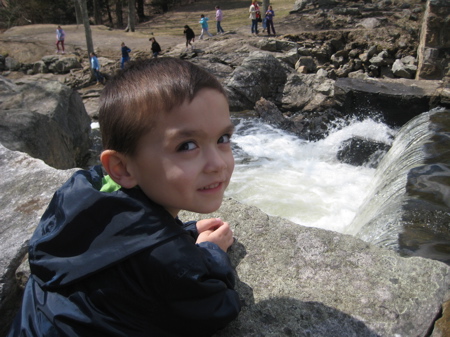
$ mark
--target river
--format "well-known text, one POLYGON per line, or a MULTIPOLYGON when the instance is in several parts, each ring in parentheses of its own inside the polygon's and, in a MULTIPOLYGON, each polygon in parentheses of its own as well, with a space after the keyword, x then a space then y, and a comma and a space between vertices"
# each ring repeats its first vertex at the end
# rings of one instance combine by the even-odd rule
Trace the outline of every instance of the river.
POLYGON ((368 166, 357 167, 339 162, 336 157, 338 151, 344 141, 354 136, 359 136, 391 145, 397 131, 374 119, 368 118, 363 120, 352 119, 348 121, 342 120, 335 124, 325 139, 317 141, 306 141, 286 132, 263 123, 257 119, 241 119, 232 138, 236 162, 235 170, 226 195, 248 205, 254 205, 270 215, 281 216, 301 225, 326 229, 343 233, 354 218, 368 191, 368 187, 375 176, 375 169, 368 166))

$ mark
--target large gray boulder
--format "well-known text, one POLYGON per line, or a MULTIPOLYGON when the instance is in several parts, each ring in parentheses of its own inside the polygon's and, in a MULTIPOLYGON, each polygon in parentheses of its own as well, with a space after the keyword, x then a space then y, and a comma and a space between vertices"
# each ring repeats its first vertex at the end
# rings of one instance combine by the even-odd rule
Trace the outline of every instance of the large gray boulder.
POLYGON ((74 55, 68 55, 64 56, 56 55, 43 56, 42 60, 45 64, 49 72, 63 74, 69 73, 72 70, 82 68, 80 61, 78 57, 74 55))
POLYGON ((34 157, 44 160, 48 165, 61 169, 65 169, 84 165, 89 157, 89 151, 91 144, 89 137, 91 122, 80 96, 77 92, 57 81, 25 82, 19 82, 13 83, 0 75, 0 142, 9 149, 25 152, 34 157))
MULTIPOLYGON (((403 258, 388 250, 382 249, 349 236, 326 230, 304 227, 281 218, 268 216, 255 207, 249 207, 229 199, 223 203, 219 211, 207 216, 220 217, 232 225, 237 242, 232 248, 230 254, 239 278, 237 289, 244 301, 244 307, 238 319, 216 335, 221 337, 276 336, 311 336, 318 337, 341 336, 374 336, 426 336, 433 325, 443 303, 447 298, 450 279, 450 268, 442 263, 422 258, 403 258)), ((180 215, 183 220, 198 219, 199 215, 184 212, 180 215)))
POLYGON ((290 73, 283 87, 283 91, 281 97, 281 108, 285 111, 301 111, 305 112, 316 111, 324 111, 326 108, 334 106, 334 80, 322 77, 316 74, 308 74, 290 73))
POLYGON ((252 52, 243 62, 242 64, 235 69, 227 83, 226 88, 229 94, 230 108, 233 111, 240 111, 253 108, 254 104, 262 97, 269 100, 276 100, 279 87, 284 86, 287 78, 287 70, 278 59, 269 53, 265 52, 252 52))
POLYGON ((11 151, 0 144, 0 169, 2 173, 2 179, 0 179, 0 207, 1 211, 0 222, 1 243, 0 248, 0 336, 4 335, 17 309, 17 304, 20 299, 21 293, 18 284, 15 279, 15 272, 27 252, 27 243, 56 188, 71 176, 75 170, 57 170, 47 165, 41 160, 35 159, 22 152, 11 151))
MULTIPOLYGON (((211 216, 220 217, 231 223, 237 240, 229 254, 237 270, 238 279, 237 288, 243 302, 243 309, 238 319, 216 335, 225 337, 254 336, 359 336, 426 336, 447 297, 450 283, 450 267, 440 262, 416 257, 407 259, 397 256, 394 252, 380 248, 353 237, 326 230, 304 227, 281 218, 268 216, 258 209, 227 199, 215 214, 201 216, 185 212, 179 214, 183 220, 205 218, 211 216)), ((4 334, 10 323, 21 294, 13 274, 25 256, 27 242, 54 192, 75 170, 64 171, 54 169, 23 153, 11 151, 0 145, 0 168, 2 172, 0 203, 2 211, 0 229, 2 234, 0 266, 0 335, 4 334)))
POLYGON ((404 79, 369 79, 347 78, 338 78, 334 85, 334 96, 341 112, 345 114, 349 113, 354 114, 365 114, 368 110, 374 115, 378 113, 383 116, 386 123, 393 126, 401 126, 414 117, 435 107, 441 104, 445 106, 446 95, 442 93, 444 85, 442 81, 420 81, 404 79))

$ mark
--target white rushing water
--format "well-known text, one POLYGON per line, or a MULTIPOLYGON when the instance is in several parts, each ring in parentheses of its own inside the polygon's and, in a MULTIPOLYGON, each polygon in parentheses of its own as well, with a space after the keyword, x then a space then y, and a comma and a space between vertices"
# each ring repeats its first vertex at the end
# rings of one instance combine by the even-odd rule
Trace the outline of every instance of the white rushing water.
POLYGON ((375 169, 366 167, 357 167, 341 163, 336 159, 336 155, 343 141, 354 136, 358 136, 390 144, 395 131, 383 124, 370 119, 348 122, 336 128, 325 139, 318 141, 306 141, 254 119, 244 120, 237 126, 233 141, 241 150, 235 150, 236 167, 226 195, 246 204, 256 206, 268 214, 280 216, 305 226, 316 227, 342 232, 352 221, 368 190, 369 185, 375 174, 375 169))

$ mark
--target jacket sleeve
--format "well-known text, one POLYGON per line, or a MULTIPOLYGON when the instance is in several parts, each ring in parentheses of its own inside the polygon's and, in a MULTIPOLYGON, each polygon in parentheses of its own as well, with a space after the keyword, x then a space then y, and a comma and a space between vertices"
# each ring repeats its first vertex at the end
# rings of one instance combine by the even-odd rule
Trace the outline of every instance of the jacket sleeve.
POLYGON ((207 336, 224 327, 231 321, 237 317, 241 307, 238 293, 234 290, 235 282, 235 275, 227 253, 223 252, 215 243, 207 242, 196 245, 195 240, 186 233, 169 241, 152 250, 148 259, 150 273, 148 276, 154 288, 154 292, 158 294, 159 299, 171 316, 171 320, 175 321, 180 331, 175 331, 186 335, 207 336))
POLYGON ((195 240, 197 239, 199 234, 196 225, 197 221, 189 221, 183 223, 183 229, 187 232, 188 232, 190 236, 194 238, 195 240))

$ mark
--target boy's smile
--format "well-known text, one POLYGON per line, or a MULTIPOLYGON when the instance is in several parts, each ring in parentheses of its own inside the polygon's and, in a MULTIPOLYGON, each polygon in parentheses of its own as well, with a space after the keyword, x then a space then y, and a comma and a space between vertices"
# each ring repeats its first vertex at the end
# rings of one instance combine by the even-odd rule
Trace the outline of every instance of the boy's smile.
POLYGON ((168 112, 162 112, 156 122, 156 126, 139 141, 136 155, 127 158, 127 169, 134 178, 136 183, 151 200, 161 205, 175 217, 181 209, 201 213, 211 213, 220 207, 224 192, 229 183, 234 167, 234 160, 231 150, 230 140, 234 127, 230 120, 228 104, 224 95, 213 89, 201 89, 190 103, 186 102, 168 112))

